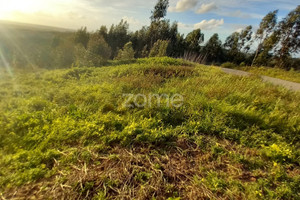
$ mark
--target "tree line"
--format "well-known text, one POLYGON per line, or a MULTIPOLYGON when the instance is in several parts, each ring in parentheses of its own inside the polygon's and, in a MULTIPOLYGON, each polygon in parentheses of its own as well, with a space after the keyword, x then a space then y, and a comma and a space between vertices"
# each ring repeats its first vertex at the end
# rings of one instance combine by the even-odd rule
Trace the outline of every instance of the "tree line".
MULTIPOLYGON (((224 44, 220 39, 218 34, 216 33, 204 44, 204 35, 201 29, 196 29, 185 35, 178 32, 178 26, 177 22, 171 22, 166 18, 167 10, 169 6, 169 0, 159 0, 150 15, 151 23, 134 32, 129 31, 129 25, 126 21, 122 20, 117 24, 110 27, 102 26, 95 32, 88 32, 86 26, 71 34, 57 34, 52 41, 50 47, 40 55, 37 64, 40 66, 45 66, 49 68, 55 67, 84 66, 97 66, 105 64, 107 60, 115 59, 118 60, 128 60, 136 58, 163 56, 167 56, 186 59, 192 61, 207 64, 219 65, 226 62, 230 62, 236 65, 280 67, 287 69, 293 68, 300 69, 300 59, 294 57, 299 53, 300 47, 300 6, 298 6, 279 22, 278 19, 278 10, 269 12, 262 20, 257 31, 254 31, 252 25, 248 26, 239 32, 235 32, 226 38, 224 44)), ((17 63, 13 59, 12 63, 17 63)), ((15 55, 14 59, 18 59, 15 55)))

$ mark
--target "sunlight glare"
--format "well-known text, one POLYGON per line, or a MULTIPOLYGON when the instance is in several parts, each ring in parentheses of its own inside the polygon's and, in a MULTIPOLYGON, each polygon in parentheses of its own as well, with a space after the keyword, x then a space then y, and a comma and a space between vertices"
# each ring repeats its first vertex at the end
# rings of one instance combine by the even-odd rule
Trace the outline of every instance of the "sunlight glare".
POLYGON ((25 0, 27 1, 21 0, 9 0, 11 1, 4 0, 0 0, 0 12, 10 12, 17 11, 24 12, 28 13, 36 11, 40 8, 42 7, 43 3, 42 1, 36 0, 25 0))
POLYGON ((0 63, 3 63, 4 66, 6 71, 8 72, 11 77, 13 77, 13 73, 11 68, 9 64, 3 54, 0 48, 0 63))

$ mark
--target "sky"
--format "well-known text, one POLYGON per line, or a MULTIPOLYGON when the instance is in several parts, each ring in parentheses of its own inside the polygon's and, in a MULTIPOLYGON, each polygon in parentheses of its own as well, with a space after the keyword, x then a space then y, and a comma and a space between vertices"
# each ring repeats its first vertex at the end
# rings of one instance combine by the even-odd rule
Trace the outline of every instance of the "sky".
MULTIPOLYGON (((6 20, 59 27, 73 29, 78 29, 85 26, 91 31, 98 30, 102 24, 107 26, 118 23, 122 19, 126 20, 130 25, 130 29, 134 31, 145 25, 149 26, 151 11, 158 0, 149 0, 145 1, 141 0, 0 0, 0 20, 6 20)), ((167 18, 172 22, 177 20, 180 32, 186 34, 194 29, 199 28, 204 32, 206 40, 214 33, 219 33, 221 39, 223 40, 233 32, 241 30, 248 25, 252 25, 256 30, 262 18, 269 12, 279 8, 279 19, 284 17, 300 3, 295 0, 202 0, 170 0, 170 6, 168 10, 167 18)))

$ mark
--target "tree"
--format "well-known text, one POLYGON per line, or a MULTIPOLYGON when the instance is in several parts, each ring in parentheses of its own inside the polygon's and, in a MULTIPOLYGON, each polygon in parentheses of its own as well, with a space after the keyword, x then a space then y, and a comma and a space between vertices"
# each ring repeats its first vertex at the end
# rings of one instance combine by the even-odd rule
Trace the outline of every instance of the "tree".
POLYGON ((215 33, 208 41, 204 47, 203 50, 203 52, 206 56, 207 61, 210 62, 219 62, 223 60, 223 56, 222 43, 217 33, 215 33))
POLYGON ((279 23, 280 43, 280 44, 277 51, 278 57, 279 55, 278 61, 278 65, 281 67, 285 66, 287 63, 288 58, 294 53, 298 53, 300 48, 300 6, 296 6, 298 7, 292 11, 288 14, 286 18, 285 18, 279 23))
POLYGON ((156 21, 151 23, 147 33, 147 43, 149 47, 152 47, 157 40, 169 40, 171 44, 175 44, 177 39, 178 30, 177 23, 170 24, 170 20, 164 19, 166 20, 156 21))
POLYGON ((136 56, 139 57, 147 57, 148 55, 145 56, 145 52, 149 51, 148 50, 148 44, 151 43, 147 41, 149 41, 148 34, 148 28, 144 26, 139 30, 131 34, 131 36, 130 40, 132 43, 132 45, 136 52, 136 56))
MULTIPOLYGON (((270 38, 269 38, 271 35, 275 30, 277 22, 277 18, 278 10, 276 10, 271 12, 270 12, 263 18, 257 31, 254 39, 258 41, 258 46, 256 50, 255 55, 252 62, 251 66, 253 66, 256 62, 258 56, 261 52, 260 59, 261 61, 262 57, 266 55, 272 49, 275 44, 270 43, 270 38)), ((271 37, 274 38, 274 35, 271 37)))
POLYGON ((108 60, 111 54, 111 49, 104 39, 103 36, 96 33, 94 33, 91 37, 87 46, 86 59, 88 67, 89 66, 97 66, 101 65, 108 60))
POLYGON ((248 26, 244 29, 243 29, 239 35, 239 43, 238 45, 239 51, 244 51, 246 54, 250 49, 251 44, 250 40, 251 42, 253 32, 252 31, 252 26, 250 26, 252 25, 248 26))
POLYGON ((187 47, 187 50, 190 51, 199 53, 201 48, 200 46, 201 42, 202 44, 204 40, 204 34, 200 32, 202 31, 199 29, 195 29, 197 30, 194 30, 187 35, 185 39, 187 47))
POLYGON ((85 27, 80 29, 75 33, 74 42, 75 40, 75 44, 82 44, 86 49, 87 47, 87 43, 88 45, 90 35, 89 34, 87 31, 87 28, 85 27))
POLYGON ((150 52, 149 57, 162 57, 167 56, 167 50, 169 43, 169 41, 163 40, 158 40, 153 46, 150 52))
POLYGON ((61 40, 60 36, 56 35, 55 35, 52 41, 51 47, 54 48, 55 48, 60 45, 61 40))
POLYGON ((181 57, 185 54, 184 53, 186 46, 186 44, 184 36, 184 34, 177 33, 176 38, 177 39, 173 42, 170 43, 172 43, 172 47, 170 48, 171 50, 171 55, 174 57, 181 57))
POLYGON ((169 7, 169 0, 158 0, 158 1, 155 6, 153 11, 151 12, 152 14, 150 18, 151 20, 151 22, 155 22, 159 21, 166 16, 168 7, 169 7))
POLYGON ((130 40, 129 29, 129 23, 128 25, 127 21, 121 20, 119 24, 115 26, 116 25, 112 25, 108 33, 107 38, 107 42, 111 48, 112 51, 111 58, 114 58, 117 54, 119 49, 120 49, 130 40))
POLYGON ((134 57, 135 53, 133 48, 132 46, 132 42, 129 42, 125 44, 123 48, 124 49, 119 50, 118 54, 116 58, 118 60, 129 60, 134 59, 134 57))
POLYGON ((102 35, 105 40, 107 41, 108 37, 108 30, 106 26, 101 26, 99 30, 98 29, 98 34, 102 35))
POLYGON ((255 60, 255 65, 264 65, 269 66, 273 65, 272 59, 275 57, 270 53, 274 48, 277 44, 280 38, 280 34, 278 30, 274 30, 274 32, 269 36, 264 39, 261 45, 262 47, 260 51, 260 52, 255 60))
POLYGON ((250 43, 252 35, 252 26, 247 26, 247 27, 240 32, 241 33, 235 32, 231 34, 231 35, 227 37, 225 42, 223 46, 227 51, 227 56, 228 60, 237 64, 239 64, 244 61, 246 60, 246 55, 250 48, 251 43, 250 43))
POLYGON ((148 29, 147 34, 147 46, 151 49, 156 41, 161 40, 169 40, 170 42, 170 47, 169 47, 172 52, 175 47, 177 47, 175 45, 177 42, 178 26, 176 22, 175 22, 171 24, 169 19, 165 19, 166 13, 167 15, 167 10, 169 6, 169 1, 167 0, 158 0, 157 4, 155 5, 154 9, 150 18, 151 19, 151 23, 148 29))
POLYGON ((65 40, 60 42, 59 47, 58 45, 55 49, 54 48, 52 53, 53 59, 54 68, 64 68, 69 67, 73 64, 75 56, 74 53, 74 45, 73 41, 66 39, 65 40))
POLYGON ((239 44, 239 33, 237 32, 235 32, 226 38, 224 45, 223 43, 223 45, 226 50, 227 50, 226 55, 228 61, 237 63, 241 61, 243 59, 242 55, 240 51, 239 44))

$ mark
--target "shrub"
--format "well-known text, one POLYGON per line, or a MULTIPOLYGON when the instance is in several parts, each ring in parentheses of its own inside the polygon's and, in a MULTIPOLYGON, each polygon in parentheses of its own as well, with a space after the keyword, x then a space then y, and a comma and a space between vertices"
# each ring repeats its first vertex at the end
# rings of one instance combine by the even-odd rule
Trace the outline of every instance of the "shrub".
POLYGON ((233 69, 237 67, 234 63, 228 62, 224 63, 221 65, 221 67, 226 68, 228 68, 233 69))
POLYGON ((86 59, 87 51, 83 45, 79 44, 77 44, 74 48, 75 61, 74 62, 75 66, 78 67, 86 66, 87 64, 86 59))
POLYGON ((283 144, 283 145, 272 144, 272 145, 268 147, 264 147, 263 150, 263 154, 273 160, 277 162, 283 163, 289 161, 293 159, 293 153, 291 149, 286 145, 283 144))
POLYGON ((241 62, 239 66, 241 67, 245 67, 246 65, 246 63, 245 62, 241 62))
POLYGON ((132 46, 132 42, 129 42, 125 44, 123 48, 124 49, 119 50, 117 57, 114 59, 119 60, 129 60, 134 59, 135 52, 134 51, 132 46))
POLYGON ((155 42, 150 52, 149 57, 163 57, 167 55, 167 50, 169 43, 169 41, 165 40, 157 40, 159 41, 155 42))

